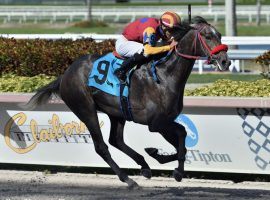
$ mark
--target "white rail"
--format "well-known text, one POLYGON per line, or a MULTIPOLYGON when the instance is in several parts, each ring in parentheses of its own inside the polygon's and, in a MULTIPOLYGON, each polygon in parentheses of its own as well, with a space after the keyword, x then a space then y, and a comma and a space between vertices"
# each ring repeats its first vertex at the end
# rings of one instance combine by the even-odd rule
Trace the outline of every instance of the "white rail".
MULTIPOLYGON (((90 37, 100 42, 101 41, 108 39, 116 39, 121 35, 115 34, 100 34, 90 33, 87 33, 83 34, 0 34, 0 37, 12 38, 19 39, 38 39, 36 38, 45 39, 72 39, 74 40, 82 38, 90 37)), ((228 45, 270 45, 270 36, 261 36, 263 37, 255 36, 254 37, 248 36, 239 36, 233 37, 229 36, 226 36, 222 37, 222 42, 228 45)))

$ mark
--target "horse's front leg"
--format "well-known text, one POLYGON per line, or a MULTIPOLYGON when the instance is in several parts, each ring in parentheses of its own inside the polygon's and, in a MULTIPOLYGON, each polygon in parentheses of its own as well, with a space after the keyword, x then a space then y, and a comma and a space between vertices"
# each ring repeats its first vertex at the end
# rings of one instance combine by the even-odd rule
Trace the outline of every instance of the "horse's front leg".
POLYGON ((152 174, 149 166, 146 162, 143 156, 138 153, 131 148, 127 145, 125 144, 123 135, 123 131, 125 123, 125 120, 123 119, 116 118, 109 115, 109 116, 111 123, 111 128, 109 141, 111 145, 112 145, 123 152, 134 160, 137 164, 141 166, 141 173, 144 177, 149 178, 151 178, 152 174))
POLYGON ((149 130, 153 132, 158 132, 171 144, 176 148, 177 153, 172 155, 162 155, 158 154, 158 150, 155 148, 147 148, 145 149, 148 154, 154 158, 160 163, 167 163, 173 161, 178 161, 178 167, 173 171, 173 175, 176 180, 177 181, 181 181, 183 177, 184 169, 184 165, 186 153, 185 140, 187 134, 185 129, 184 126, 174 122, 162 120, 162 122, 157 123, 153 123, 150 127, 149 125, 149 130))

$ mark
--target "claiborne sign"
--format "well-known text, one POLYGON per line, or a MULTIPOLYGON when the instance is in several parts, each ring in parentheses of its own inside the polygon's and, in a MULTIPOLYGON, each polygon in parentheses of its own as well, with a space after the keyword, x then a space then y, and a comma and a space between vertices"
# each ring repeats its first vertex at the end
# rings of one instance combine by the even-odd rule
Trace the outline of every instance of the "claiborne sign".
MULTIPOLYGON (((43 142, 49 142, 53 140, 57 140, 62 138, 66 136, 79 135, 86 133, 88 131, 84 123, 80 122, 78 123, 74 121, 68 123, 62 124, 57 114, 53 114, 51 119, 48 120, 48 125, 52 127, 48 128, 40 128, 37 121, 33 119, 30 120, 29 131, 33 139, 32 144, 24 148, 16 147, 11 144, 11 138, 12 128, 15 124, 20 130, 20 126, 25 126, 26 124, 27 116, 24 112, 20 112, 10 118, 5 127, 4 133, 5 137, 5 142, 11 149, 17 153, 26 153, 34 149, 38 143, 43 142)), ((21 132, 20 139, 24 141, 28 140, 27 139, 25 133, 26 132, 21 132)), ((101 128, 104 123, 103 121, 99 124, 101 128)))
MULTIPOLYGON (((210 114, 208 108, 185 109, 183 114, 174 121, 183 125, 187 132, 186 146, 188 150, 186 157, 186 170, 193 171, 222 172, 254 173, 263 174, 270 174, 270 130, 269 126, 270 122, 269 110, 262 109, 230 108, 219 108, 218 113, 212 112, 210 114)), ((80 166, 107 167, 109 166, 96 154, 91 136, 87 128, 72 112, 66 111, 22 111, 17 109, 3 110, 0 109, 0 163, 44 164, 55 165, 80 166)), ((144 157, 146 161, 152 169, 159 169, 163 170, 174 169, 177 165, 176 161, 162 165, 145 153, 143 148, 150 147, 158 148, 159 153, 170 154, 176 151, 159 133, 149 133, 148 127, 127 121, 124 132, 125 142, 132 148, 144 157)), ((99 121, 104 140, 109 146, 112 156, 121 167, 130 168, 140 168, 131 158, 111 146, 108 143, 110 135, 110 120, 106 114, 98 113, 99 121)))

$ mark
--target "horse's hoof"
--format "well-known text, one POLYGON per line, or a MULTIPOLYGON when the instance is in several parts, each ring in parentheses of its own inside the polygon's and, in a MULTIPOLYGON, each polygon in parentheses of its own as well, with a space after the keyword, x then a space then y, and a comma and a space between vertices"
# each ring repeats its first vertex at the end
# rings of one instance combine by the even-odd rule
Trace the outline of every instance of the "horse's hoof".
POLYGON ((142 189, 140 187, 136 182, 129 178, 126 182, 128 185, 128 189, 131 190, 137 190, 142 189))
POLYGON ((147 152, 150 156, 154 156, 158 154, 158 149, 154 148, 145 148, 146 154, 147 152))
POLYGON ((173 170, 173 175, 174 177, 177 182, 181 182, 181 181, 183 177, 183 172, 180 172, 176 167, 174 171, 173 170))
POLYGON ((144 176, 146 178, 150 179, 152 176, 151 170, 149 169, 141 169, 141 173, 143 177, 144 176))

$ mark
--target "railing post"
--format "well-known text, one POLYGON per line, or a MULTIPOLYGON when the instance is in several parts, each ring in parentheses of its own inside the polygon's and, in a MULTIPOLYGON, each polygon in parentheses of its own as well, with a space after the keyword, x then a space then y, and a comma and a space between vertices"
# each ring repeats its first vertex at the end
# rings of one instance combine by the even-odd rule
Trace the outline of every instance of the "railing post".
POLYGON ((231 65, 229 66, 229 70, 232 72, 240 72, 240 61, 238 60, 231 60, 231 65))
POLYGON ((199 74, 202 74, 203 72, 203 60, 198 60, 198 70, 199 74))
POLYGON ((270 14, 266 14, 266 20, 268 24, 270 21, 270 14))
POLYGON ((249 14, 249 23, 252 23, 252 14, 249 14))

